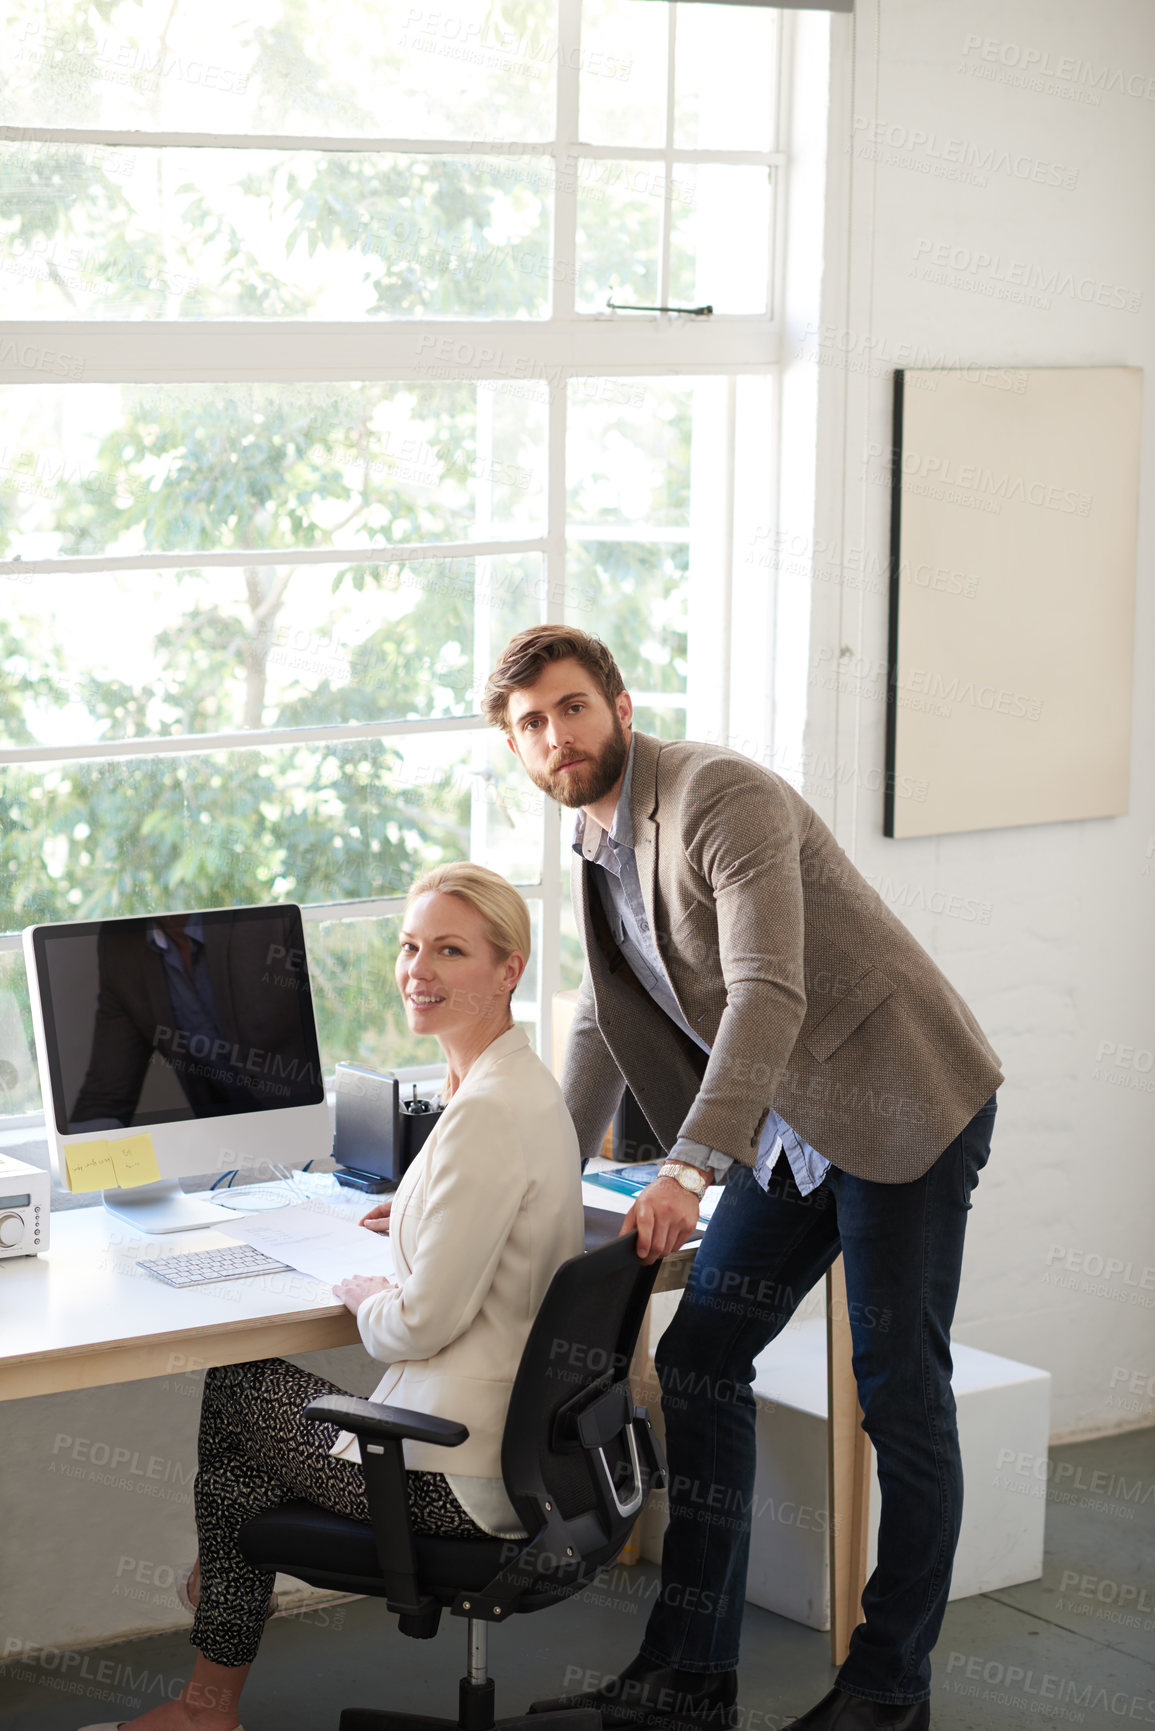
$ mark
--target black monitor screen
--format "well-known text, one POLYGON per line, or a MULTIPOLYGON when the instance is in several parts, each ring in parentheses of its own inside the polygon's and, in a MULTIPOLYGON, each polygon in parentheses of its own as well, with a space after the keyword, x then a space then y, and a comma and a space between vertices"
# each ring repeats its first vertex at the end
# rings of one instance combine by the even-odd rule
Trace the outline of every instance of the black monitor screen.
POLYGON ((33 933, 56 1125, 60 1134, 156 1124, 315 1104, 324 1096, 300 910, 291 904, 42 927, 33 933))

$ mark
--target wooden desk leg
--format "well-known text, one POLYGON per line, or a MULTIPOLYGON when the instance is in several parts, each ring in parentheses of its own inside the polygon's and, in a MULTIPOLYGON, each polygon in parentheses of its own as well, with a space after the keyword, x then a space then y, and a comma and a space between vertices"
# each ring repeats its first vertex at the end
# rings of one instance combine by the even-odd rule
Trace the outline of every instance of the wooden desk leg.
POLYGON ((852 1350, 843 1262, 840 1256, 826 1276, 828 1413, 829 1557, 832 1661, 839 1666, 846 1660, 852 1630, 862 1621, 861 1596, 867 1573, 867 1544, 872 1455, 870 1442, 861 1426, 862 1415, 852 1368, 852 1350))
MULTIPOLYGON (((650 1406, 658 1394, 656 1383, 649 1385, 649 1378, 652 1355, 650 1336, 652 1301, 647 1308, 637 1339, 629 1370, 630 1386, 635 1403, 650 1406)), ((635 1520, 629 1537, 618 1558, 621 1565, 631 1565, 641 1560, 642 1516, 635 1520)))

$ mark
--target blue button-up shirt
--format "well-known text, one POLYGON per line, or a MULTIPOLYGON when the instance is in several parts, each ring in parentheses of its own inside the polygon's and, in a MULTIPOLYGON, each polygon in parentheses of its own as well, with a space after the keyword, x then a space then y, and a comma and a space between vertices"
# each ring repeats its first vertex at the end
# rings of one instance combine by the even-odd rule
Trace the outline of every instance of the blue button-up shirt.
MULTIPOLYGON (((199 1036, 206 1042, 205 1052, 226 1045, 215 1007, 201 915, 195 913, 186 920, 185 934, 189 941, 191 972, 187 971, 174 942, 168 938, 159 922, 150 923, 146 930, 146 941, 162 958, 172 1004, 174 1027, 194 1039, 199 1036)), ((253 1104, 253 1081, 228 1058, 213 1059, 211 1080, 215 1090, 231 1103, 253 1104)))
MULTIPOLYGON (((631 808, 634 743, 633 736, 613 822, 608 832, 582 810, 578 811, 572 850, 598 869, 591 873, 614 937, 635 976, 666 1015, 707 1053, 711 1047, 686 1019, 671 988, 646 915, 636 857, 631 808)), ((754 1171, 756 1179, 764 1190, 783 1148, 801 1195, 807 1195, 822 1182, 830 1164, 771 1109, 762 1130, 754 1171)), ((668 1157, 711 1168, 717 1177, 732 1163, 729 1156, 680 1136, 668 1157)))

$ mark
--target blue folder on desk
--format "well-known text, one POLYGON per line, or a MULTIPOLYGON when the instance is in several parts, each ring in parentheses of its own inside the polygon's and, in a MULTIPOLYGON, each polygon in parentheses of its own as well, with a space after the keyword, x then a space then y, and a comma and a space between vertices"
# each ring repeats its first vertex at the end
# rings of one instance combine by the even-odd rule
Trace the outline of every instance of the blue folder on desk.
MULTIPOLYGON (((623 1166, 583 1175, 583 1182, 635 1197, 657 1177, 661 1162, 654 1161, 633 1163, 623 1166)), ((698 1231, 704 1231, 709 1222, 709 1216, 699 1216, 698 1231)), ((595 1211, 600 1219, 606 1211, 587 1209, 587 1219, 595 1211)), ((587 1242, 586 1249, 592 1245, 587 1242)))
POLYGON ((653 1161, 629 1164, 585 1175, 583 1181, 635 1197, 658 1176, 660 1162, 653 1161))

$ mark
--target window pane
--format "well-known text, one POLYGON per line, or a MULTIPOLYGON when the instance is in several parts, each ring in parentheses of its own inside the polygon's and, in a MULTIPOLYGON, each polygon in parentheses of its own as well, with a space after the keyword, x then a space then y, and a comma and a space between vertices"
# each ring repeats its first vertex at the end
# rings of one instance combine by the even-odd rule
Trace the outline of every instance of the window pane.
POLYGON ((584 143, 660 147, 665 143, 668 23, 668 7, 629 0, 583 0, 581 12, 581 66, 579 92, 579 136, 584 143))
POLYGON ((473 714, 493 659, 509 637, 543 617, 544 561, 540 555, 344 566, 259 567, 237 570, 47 574, 11 586, 8 620, 0 635, 0 671, 7 699, 0 707, 0 744, 73 745, 135 737, 231 732, 248 727, 294 727, 473 714))
POLYGON ((728 5, 720 7, 676 6, 676 85, 674 143, 676 148, 768 151, 773 148, 778 71, 777 56, 781 13, 775 9, 728 5))
POLYGON ((609 299, 620 304, 655 305, 658 291, 661 223, 666 171, 661 163, 581 159, 578 177, 577 204, 575 305, 579 312, 604 312, 609 299))
POLYGON ((339 5, 296 6, 291 0, 256 0, 240 9, 230 0, 108 0, 96 7, 77 0, 11 0, 2 53, 6 118, 13 124, 145 129, 427 138, 546 138, 552 133, 557 56, 555 0, 453 0, 452 5, 345 0, 339 5))
POLYGON ((656 527, 688 528, 690 500, 690 463, 693 381, 629 379, 573 381, 569 391, 567 456, 570 533, 597 526, 635 526, 642 537, 656 527))
POLYGON ((392 542, 527 538, 543 533, 545 512, 546 385, 528 380, 514 392, 471 383, 406 385, 373 383, 12 386, 0 390, 0 414, 6 430, 0 452, 0 535, 5 557, 47 558, 71 554, 172 552, 338 545, 382 552, 392 542))
POLYGON ((567 555, 567 576, 595 595, 599 636, 610 646, 634 702, 634 724, 639 730, 666 738, 685 737, 685 707, 688 591, 688 542, 677 544, 607 539, 571 541, 567 555))
POLYGON ((0 1117, 38 1112, 42 1107, 35 1053, 26 973, 22 950, 0 951, 0 1117))
MULTIPOLYGON (((541 879, 541 851, 546 797, 530 780, 506 742, 506 737, 499 729, 491 729, 478 739, 470 769, 472 794, 470 858, 482 861, 515 883, 536 885, 541 879)), ((492 656, 494 661, 504 644, 503 638, 492 656)))
POLYGON ((568 477, 567 594, 575 593, 597 622, 596 629, 614 653, 633 698, 638 729, 668 738, 685 736, 689 546, 691 533, 691 459, 696 393, 716 381, 619 379, 587 380, 572 383, 568 408, 567 473, 568 477))
POLYGON ((551 165, 545 158, 421 157, 382 153, 71 147, 34 144, 0 144, 0 261, 9 318, 211 318, 545 317, 549 305, 551 165))
MULTIPOLYGON (((470 856, 472 790, 481 784, 472 767, 472 734, 453 734, 132 759, 8 767, 0 787, 0 930, 13 931, 28 923, 136 914, 178 907, 223 907, 286 899, 313 903, 403 895, 416 871, 427 864, 470 856)), ((522 882, 538 871, 540 828, 523 821, 506 857, 519 866, 522 882)), ((506 750, 496 734, 478 730, 488 752, 506 750)))
MULTIPOLYGON (((434 1038, 409 1032, 394 977, 402 918, 400 914, 382 918, 306 922, 305 935, 323 1068, 329 1077, 338 1062, 353 1062, 381 1070, 442 1062, 442 1051, 434 1038)), ((538 1049, 538 1009, 541 902, 531 900, 531 956, 513 1000, 514 1016, 538 1049)))
POLYGON ((672 304, 711 304, 719 314, 760 313, 767 309, 771 228, 771 172, 763 166, 680 165, 677 178, 684 191, 672 206, 670 297, 672 304))

